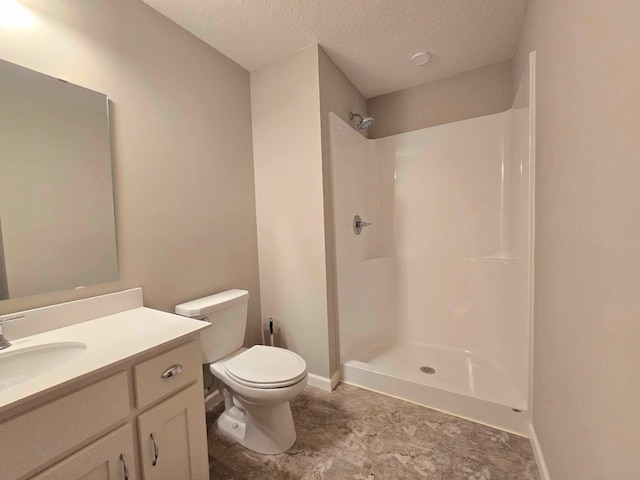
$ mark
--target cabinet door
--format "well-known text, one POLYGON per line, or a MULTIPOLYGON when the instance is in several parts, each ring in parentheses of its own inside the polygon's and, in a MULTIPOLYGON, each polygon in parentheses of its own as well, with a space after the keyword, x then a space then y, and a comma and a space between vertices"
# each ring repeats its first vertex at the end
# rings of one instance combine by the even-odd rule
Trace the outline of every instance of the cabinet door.
POLYGON ((33 478, 33 480, 135 480, 135 475, 132 430, 131 425, 127 424, 93 443, 76 453, 65 459, 33 478))
POLYGON ((141 467, 144 480, 209 480, 208 457, 203 393, 199 381, 146 412, 138 416, 141 467))
POLYGON ((0 423, 0 480, 12 480, 23 478, 43 465, 50 465, 54 459, 67 457, 90 438, 95 438, 112 430, 129 415, 130 407, 129 403, 128 376, 126 372, 120 372, 110 377, 43 404, 32 410, 0 423))

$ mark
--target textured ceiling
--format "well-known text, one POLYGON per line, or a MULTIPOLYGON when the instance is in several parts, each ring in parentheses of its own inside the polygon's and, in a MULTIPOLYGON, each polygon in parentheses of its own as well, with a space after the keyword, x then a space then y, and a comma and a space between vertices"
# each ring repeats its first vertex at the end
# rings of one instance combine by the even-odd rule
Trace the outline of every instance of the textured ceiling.
POLYGON ((509 59, 514 55, 526 6, 526 0, 143 0, 148 4, 250 71, 270 63, 314 43, 319 43, 334 61, 367 98, 402 89, 509 59), (419 50, 431 51, 432 61, 417 68, 409 63, 409 58, 419 50))

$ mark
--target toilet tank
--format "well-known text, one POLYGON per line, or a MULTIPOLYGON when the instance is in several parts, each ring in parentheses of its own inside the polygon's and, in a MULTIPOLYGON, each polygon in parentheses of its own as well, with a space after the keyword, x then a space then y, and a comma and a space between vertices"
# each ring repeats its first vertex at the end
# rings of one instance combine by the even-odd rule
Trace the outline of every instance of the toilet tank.
POLYGON ((184 303, 176 306, 175 313, 180 315, 205 321, 210 322, 212 326, 200 332, 201 339, 202 363, 212 363, 232 353, 242 347, 246 328, 249 293, 245 290, 233 289, 184 303))

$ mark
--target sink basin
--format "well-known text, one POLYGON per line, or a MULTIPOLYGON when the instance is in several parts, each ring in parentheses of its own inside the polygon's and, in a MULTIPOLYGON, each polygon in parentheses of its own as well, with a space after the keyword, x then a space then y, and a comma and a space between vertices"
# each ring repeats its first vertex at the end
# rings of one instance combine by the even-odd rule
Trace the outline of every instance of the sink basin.
POLYGON ((87 347, 84 343, 76 342, 61 342, 41 345, 14 350, 10 348, 0 353, 0 391, 6 390, 50 372, 54 369, 58 368, 85 352, 87 347))

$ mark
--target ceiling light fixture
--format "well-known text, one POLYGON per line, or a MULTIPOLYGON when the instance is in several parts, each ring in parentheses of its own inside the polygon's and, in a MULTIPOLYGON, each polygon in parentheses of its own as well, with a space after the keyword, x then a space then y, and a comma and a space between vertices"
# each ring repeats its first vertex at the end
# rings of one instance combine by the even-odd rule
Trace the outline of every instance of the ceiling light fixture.
POLYGON ((422 51, 413 55, 410 59, 411 64, 415 66, 420 66, 426 64, 431 58, 431 54, 428 52, 422 51))

